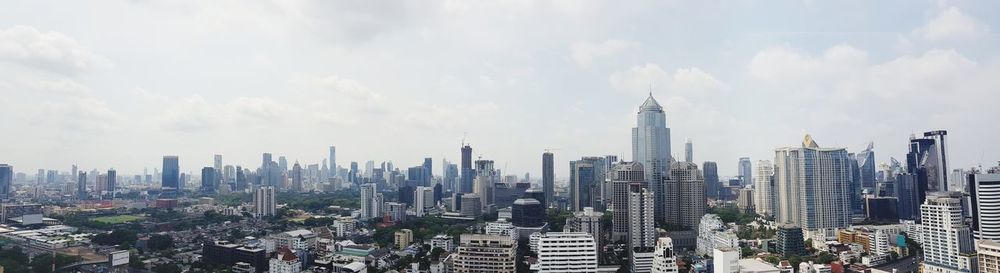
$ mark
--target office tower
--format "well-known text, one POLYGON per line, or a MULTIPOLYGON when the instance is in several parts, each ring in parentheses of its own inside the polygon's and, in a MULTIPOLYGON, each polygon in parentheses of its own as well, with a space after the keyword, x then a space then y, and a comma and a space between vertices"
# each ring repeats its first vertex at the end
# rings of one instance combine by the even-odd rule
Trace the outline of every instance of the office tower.
POLYGON ((472 164, 472 148, 468 145, 464 145, 461 149, 461 193, 472 193, 474 185, 473 184, 475 174, 473 173, 472 164))
POLYGON ((36 176, 36 185, 42 185, 45 181, 45 177, 46 173, 44 169, 38 169, 36 176))
POLYGON ((598 264, 597 245, 595 238, 590 234, 579 232, 550 232, 542 234, 537 239, 537 248, 539 273, 547 273, 578 272, 583 273, 596 272, 598 264))
POLYGON ((848 227, 850 225, 851 213, 848 185, 851 181, 850 161, 845 148, 820 148, 810 136, 806 135, 801 147, 789 147, 776 149, 775 163, 774 168, 777 200, 776 221, 780 223, 789 223, 808 230, 848 227))
POLYGON ((95 184, 95 191, 97 194, 99 198, 103 199, 103 196, 106 190, 107 183, 108 177, 107 179, 107 174, 99 174, 97 177, 95 184))
POLYGON ((685 145, 685 162, 692 163, 693 163, 693 144, 691 140, 692 139, 687 139, 685 145))
POLYGON ((509 236, 497 235, 473 234, 462 234, 460 238, 460 242, 455 254, 453 264, 453 272, 458 273, 483 273, 487 272, 504 273, 512 273, 516 272, 516 258, 517 242, 509 236))
POLYGON ((737 207, 742 213, 749 214, 754 214, 756 210, 754 200, 754 195, 755 190, 750 188, 739 188, 737 195, 737 207))
POLYGON ((329 164, 330 176, 337 176, 338 167, 336 161, 336 147, 334 146, 330 146, 329 149, 329 155, 328 162, 329 164))
POLYGON ((972 227, 976 240, 989 240, 1000 241, 1000 174, 996 173, 987 173, 985 174, 972 174, 968 175, 969 190, 969 200, 972 218, 972 227))
POLYGON ((876 181, 876 164, 873 149, 873 142, 869 142, 864 150, 856 154, 856 156, 860 172, 860 176, 861 186, 866 189, 874 189, 876 181))
POLYGON ((758 160, 754 178, 754 204, 756 214, 764 216, 773 216, 775 206, 774 201, 776 200, 773 173, 773 166, 769 160, 758 160))
POLYGON ((442 169, 443 167, 443 176, 442 180, 443 184, 443 188, 448 192, 459 192, 458 184, 459 174, 458 170, 457 165, 451 163, 446 160, 443 160, 442 169))
POLYGON ((665 181, 665 193, 666 195, 664 199, 666 209, 666 222, 667 224, 686 229, 692 229, 698 226, 699 221, 705 213, 707 204, 704 191, 704 179, 696 164, 687 162, 674 162, 671 167, 669 180, 665 181))
MULTIPOLYGON (((248 179, 244 169, 240 166, 236 166, 235 169, 235 190, 241 192, 248 188, 247 186, 248 184, 248 179)), ((246 170, 247 173, 250 170, 246 170)))
POLYGON ((363 177, 371 179, 375 168, 374 161, 370 160, 368 161, 366 161, 365 166, 363 177))
POLYGON ((654 254, 655 240, 657 239, 654 220, 654 200, 652 192, 645 188, 637 188, 629 193, 629 244, 630 257, 632 261, 632 272, 651 272, 652 260, 654 254))
POLYGON ((741 183, 739 186, 744 187, 752 184, 752 165, 749 157, 741 157, 738 164, 739 168, 738 173, 741 183))
POLYGON ((414 193, 414 206, 417 217, 423 217, 426 213, 427 210, 434 207, 434 203, 433 188, 430 187, 418 186, 414 193))
POLYGON ((923 138, 918 138, 911 136, 907 158, 907 172, 915 175, 917 188, 918 203, 922 203, 926 197, 927 192, 938 191, 949 191, 948 186, 948 176, 947 153, 945 138, 947 132, 943 130, 937 131, 925 132, 923 138))
POLYGON ((545 195, 545 199, 542 203, 548 204, 552 204, 554 195, 554 156, 551 152, 545 151, 542 156, 542 188, 545 195))
POLYGON ((569 187, 571 204, 570 209, 574 211, 581 211, 585 207, 595 207, 595 199, 599 184, 596 177, 595 168, 594 164, 588 160, 580 160, 576 161, 570 161, 570 176, 569 187))
POLYGON ((254 197, 254 216, 258 218, 268 217, 276 215, 276 203, 275 188, 271 186, 263 186, 256 189, 254 197))
POLYGON ((979 273, 1000 273, 1000 242, 989 240, 983 240, 978 242, 977 246, 979 273))
POLYGON ((637 125, 632 130, 632 151, 633 161, 641 164, 644 168, 645 179, 647 187, 651 188, 654 196, 656 222, 660 223, 664 222, 665 215, 664 196, 662 183, 669 170, 671 162, 670 131, 666 124, 666 117, 662 108, 650 94, 637 113, 637 125))
POLYGON ((676 262, 677 258, 674 252, 673 242, 670 237, 661 237, 657 240, 654 252, 652 273, 675 273, 679 272, 679 268, 676 262))
POLYGON ((522 198, 514 201, 511 210, 511 221, 514 227, 541 227, 545 224, 546 218, 546 212, 539 201, 531 198, 522 198))
POLYGON ((7 164, 0 164, 0 199, 5 199, 10 197, 14 174, 12 166, 7 164))
POLYGON ((861 185, 861 171, 857 155, 853 153, 848 153, 848 157, 851 181, 848 185, 848 192, 850 197, 849 204, 854 215, 861 215, 864 213, 863 208, 863 202, 862 198, 864 189, 861 185))
POLYGON ((476 170, 475 170, 474 193, 478 194, 481 198, 483 209, 490 205, 494 204, 495 198, 493 191, 494 189, 494 183, 497 182, 497 172, 494 168, 494 160, 486 160, 480 159, 475 161, 476 170))
POLYGON ((612 169, 610 176, 613 186, 613 199, 612 206, 613 210, 612 221, 612 240, 618 242, 618 241, 625 242, 629 241, 629 223, 630 219, 629 202, 630 193, 635 189, 646 188, 647 184, 644 177, 644 167, 639 162, 622 162, 615 165, 612 169))
POLYGON ((894 183, 895 190, 897 193, 897 212, 900 219, 909 220, 919 220, 919 208, 923 194, 919 189, 918 180, 916 174, 906 173, 895 174, 894 183))
POLYGON ((719 180, 717 162, 707 161, 703 163, 702 169, 705 181, 706 197, 712 199, 719 199, 720 182, 719 180))
MULTIPOLYGON (((214 156, 214 163, 213 167, 217 172, 221 172, 223 169, 223 162, 222 155, 217 154, 215 155, 214 156)), ((218 178, 221 179, 221 176, 218 178)))
POLYGON ((296 192, 303 192, 303 171, 300 164, 296 161, 293 165, 291 174, 292 180, 292 190, 296 192))
POLYGON ((392 221, 397 223, 402 222, 406 220, 406 204, 402 203, 392 202, 385 202, 385 215, 389 216, 392 221))
POLYGON ((82 199, 82 198, 86 198, 88 196, 87 191, 87 176, 85 172, 79 172, 78 176, 77 185, 77 196, 82 199))
POLYGON ((430 183, 425 179, 426 177, 425 173, 426 169, 422 166, 414 166, 416 167, 411 167, 407 169, 407 180, 414 185, 419 186, 430 186, 424 183, 430 183))
POLYGON ((473 217, 479 217, 482 213, 482 201, 480 196, 476 194, 472 193, 467 193, 461 195, 459 203, 459 211, 462 216, 473 217))
POLYGON ((287 159, 284 157, 286 156, 279 156, 278 161, 278 167, 279 169, 281 174, 283 174, 287 172, 288 168, 287 159))
POLYGON ((375 203, 375 197, 376 193, 378 193, 377 189, 376 184, 372 183, 366 183, 361 185, 361 220, 367 220, 378 217, 379 215, 378 211, 379 205, 375 203))
POLYGON ((433 162, 432 158, 428 157, 426 158, 425 158, 422 166, 425 169, 424 174, 425 177, 424 180, 426 182, 426 186, 431 186, 431 180, 432 182, 434 176, 433 173, 433 167, 432 162, 433 162))
POLYGON ((162 169, 163 169, 161 181, 161 189, 164 191, 176 191, 180 190, 180 182, 179 159, 177 156, 164 156, 163 159, 162 169))
POLYGON ((217 180, 216 175, 216 170, 212 167, 204 167, 201 171, 201 188, 202 192, 209 193, 215 193, 217 180))
POLYGON ((115 190, 117 186, 117 174, 116 170, 112 168, 107 171, 107 176, 108 176, 105 189, 110 192, 113 193, 115 190))
POLYGON ((962 208, 962 192, 929 192, 920 208, 922 224, 921 236, 924 255, 923 272, 969 272, 976 269, 975 264, 976 260, 971 229, 963 223, 962 208))

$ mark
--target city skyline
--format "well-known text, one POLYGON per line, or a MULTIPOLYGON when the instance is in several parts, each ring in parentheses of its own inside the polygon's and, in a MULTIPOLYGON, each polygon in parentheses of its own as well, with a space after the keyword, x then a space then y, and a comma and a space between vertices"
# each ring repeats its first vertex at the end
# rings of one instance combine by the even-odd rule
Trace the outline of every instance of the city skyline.
MULTIPOLYGON (((603 6, 595 3, 502 5, 433 3, 423 6, 364 4, 358 6, 289 2, 254 10, 255 4, 233 7, 220 3, 150 2, 69 3, 54 8, 31 2, 10 3, 0 13, 0 62, 0 71, 11 77, 0 80, 0 108, 13 117, 7 128, 15 134, 0 134, 0 148, 15 171, 31 174, 40 168, 64 171, 76 163, 82 170, 114 168, 124 175, 158 167, 164 155, 179 155, 181 172, 192 173, 213 164, 213 154, 224 155, 224 164, 255 167, 261 153, 268 152, 302 162, 320 163, 332 145, 340 148, 337 163, 391 160, 398 166, 417 166, 426 157, 458 161, 463 137, 479 155, 514 174, 541 177, 540 153, 554 147, 554 175, 562 181, 569 173, 567 161, 585 156, 615 155, 629 160, 629 129, 634 127, 637 108, 650 91, 664 107, 673 140, 692 139, 697 163, 717 161, 721 176, 736 175, 736 159, 773 160, 774 149, 796 141, 807 132, 824 141, 824 145, 859 152, 873 140, 876 163, 905 157, 909 135, 941 129, 949 131, 949 167, 991 166, 1000 147, 988 143, 1000 130, 988 125, 997 110, 988 103, 998 100, 991 84, 998 75, 997 19, 987 13, 999 4, 988 2, 884 2, 871 5, 872 14, 854 15, 848 5, 803 2, 741 3, 742 9, 724 10, 716 3, 638 3, 603 6), (390 22, 365 22, 354 15, 400 15, 390 22), (698 13, 720 11, 727 20, 712 23, 698 13), (769 22, 757 22, 748 16, 764 11, 775 11, 769 22), (166 23, 120 24, 140 18, 157 18, 166 23), (555 29, 567 29, 564 34, 538 37, 555 29), (492 27, 495 21, 513 22, 511 27, 492 27), (891 20, 878 15, 891 12, 903 15, 891 20), (451 27, 454 21, 469 23, 467 29, 451 27), (690 22, 690 30, 666 20, 690 22), (414 41, 412 48, 396 46, 401 41, 414 41), (320 28, 338 22, 352 27, 320 28), (114 34, 129 39, 106 39, 114 34), (748 103, 767 108, 747 108, 748 103)), ((675 140, 670 149, 674 158, 684 158, 684 143, 675 140)))

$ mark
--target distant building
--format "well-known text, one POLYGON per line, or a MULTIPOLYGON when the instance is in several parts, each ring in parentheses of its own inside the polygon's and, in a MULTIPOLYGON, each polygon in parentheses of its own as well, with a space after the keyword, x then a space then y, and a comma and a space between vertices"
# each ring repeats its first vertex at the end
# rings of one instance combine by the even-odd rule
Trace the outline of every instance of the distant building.
POLYGON ((706 197, 712 199, 719 199, 719 193, 721 186, 719 178, 718 171, 717 163, 710 161, 705 161, 702 166, 704 176, 705 184, 706 197))
POLYGON ((737 248, 717 248, 713 250, 713 265, 715 273, 740 273, 740 268, 738 263, 740 256, 740 250, 737 248))
POLYGON ((575 212, 573 217, 567 219, 564 227, 564 231, 569 232, 582 232, 593 235, 599 246, 605 245, 601 241, 602 236, 601 219, 605 213, 593 211, 595 210, 589 207, 580 212, 575 212))
POLYGON ((216 193, 216 185, 219 181, 217 177, 216 170, 212 167, 203 167, 201 171, 201 188, 202 192, 209 193, 216 193))
POLYGON ((180 183, 179 160, 177 156, 164 156, 163 159, 162 169, 161 188, 164 191, 176 191, 180 189, 180 183))
POLYGON ((753 172, 752 165, 751 161, 749 157, 740 157, 738 164, 739 167, 738 172, 739 178, 741 182, 740 186, 743 187, 753 184, 752 179, 753 172))
POLYGON ((464 216, 473 217, 479 217, 482 213, 481 207, 482 201, 479 195, 473 193, 461 194, 460 207, 460 214, 464 216))
POLYGON ((0 164, 0 199, 5 199, 11 197, 11 190, 13 182, 14 174, 12 166, 7 164, 0 164))
POLYGON ((202 260, 208 263, 219 264, 229 266, 233 266, 238 263, 244 263, 249 265, 258 272, 264 272, 269 266, 265 249, 261 248, 248 247, 230 243, 225 241, 214 241, 216 242, 204 243, 202 251, 202 260))
POLYGON ((546 151, 542 156, 542 186, 544 194, 544 200, 538 200, 545 204, 550 204, 555 201, 554 198, 554 155, 550 152, 546 151))
POLYGON ((670 210, 666 210, 666 223, 687 229, 692 229, 697 228, 699 221, 704 214, 707 208, 707 201, 704 191, 704 179, 696 164, 687 162, 676 162, 671 165, 669 180, 664 181, 666 196, 662 200, 670 210))
POLYGON ((804 255, 806 251, 804 242, 802 229, 796 226, 789 225, 779 225, 776 234, 776 252, 785 256, 798 255, 804 255))
POLYGON ((255 192, 254 199, 254 216, 258 218, 268 217, 276 215, 276 197, 275 188, 271 186, 259 187, 255 192))
POLYGON ((546 218, 546 213, 540 202, 534 199, 526 198, 522 198, 515 201, 512 207, 512 222, 514 226, 521 227, 540 227, 544 225, 546 218))
POLYGON ((629 242, 630 258, 633 272, 650 272, 652 267, 654 252, 655 242, 657 238, 655 227, 655 223, 653 222, 654 204, 652 192, 644 188, 638 188, 629 193, 629 242))
POLYGON ((754 197, 756 190, 749 188, 739 188, 737 196, 737 207, 742 213, 749 214, 754 214, 756 209, 755 208, 756 205, 754 201, 754 197))
POLYGON ((638 109, 636 126, 632 130, 632 160, 644 168, 644 180, 651 190, 654 197, 655 222, 661 223, 665 222, 667 206, 665 200, 664 188, 662 184, 669 172, 672 161, 670 130, 667 126, 665 112, 659 103, 654 99, 651 94, 638 109))
POLYGON ((366 220, 379 217, 380 215, 381 204, 377 202, 376 194, 377 195, 381 194, 377 190, 376 184, 372 183, 366 183, 361 186, 361 219, 366 220))
POLYGON ((629 200, 631 192, 638 189, 645 188, 648 184, 645 182, 642 164, 635 162, 623 162, 615 165, 610 174, 610 179, 613 186, 613 200, 612 205, 613 209, 612 228, 612 241, 627 241, 630 237, 629 223, 630 219, 629 200))
POLYGON ((757 162, 756 171, 753 179, 754 181, 754 191, 753 206, 754 204, 756 214, 764 216, 774 216, 774 211, 776 206, 775 202, 776 198, 775 193, 776 192, 773 173, 773 164, 768 160, 760 160, 757 162))
POLYGON ((706 255, 710 256, 714 254, 713 250, 717 248, 738 248, 739 239, 735 232, 726 226, 716 214, 707 214, 702 217, 699 223, 696 252, 699 255, 706 255))

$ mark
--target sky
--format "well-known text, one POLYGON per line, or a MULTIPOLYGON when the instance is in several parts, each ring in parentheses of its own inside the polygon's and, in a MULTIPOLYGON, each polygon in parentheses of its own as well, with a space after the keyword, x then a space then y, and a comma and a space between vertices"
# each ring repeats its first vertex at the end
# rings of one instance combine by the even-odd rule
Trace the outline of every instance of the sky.
POLYGON ((905 157, 909 136, 931 130, 947 129, 952 167, 993 166, 1000 158, 998 115, 1000 98, 1000 1, 738 1, 376 1, 232 0, 210 1, 139 0, 79 1, 12 0, 0 6, 0 161, 30 175, 40 168, 68 171, 72 163, 84 170, 114 168, 126 174, 160 167, 162 155, 178 155, 184 173, 212 165, 213 154, 223 154, 225 164, 258 167, 263 152, 286 156, 290 162, 318 163, 327 156, 329 145, 337 145, 339 163, 392 160, 399 167, 415 166, 431 156, 439 175, 441 158, 457 163, 463 141, 472 145, 475 156, 493 160, 507 173, 540 177, 541 155, 548 148, 555 154, 557 177, 568 177, 568 161, 591 155, 615 155, 631 160, 631 132, 639 106, 650 93, 665 107, 675 158, 682 158, 685 138, 694 143, 694 161, 718 161, 721 176, 736 175, 738 157, 772 161, 776 147, 798 146, 807 132, 823 147, 843 147, 856 152, 873 140, 877 162, 905 157))

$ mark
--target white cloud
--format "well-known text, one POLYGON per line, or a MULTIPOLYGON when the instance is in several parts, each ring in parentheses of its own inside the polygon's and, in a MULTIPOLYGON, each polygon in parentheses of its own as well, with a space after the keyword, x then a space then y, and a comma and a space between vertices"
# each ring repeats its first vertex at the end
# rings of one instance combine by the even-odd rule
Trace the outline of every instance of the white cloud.
POLYGON ((634 92, 646 92, 651 87, 654 89, 666 89, 672 92, 676 92, 686 94, 695 94, 728 89, 728 86, 714 76, 704 71, 697 67, 683 68, 677 68, 672 75, 661 68, 659 65, 646 63, 648 64, 633 67, 624 71, 615 72, 609 77, 609 81, 616 90, 634 92))
POLYGON ((676 70, 672 78, 671 89, 679 91, 715 91, 728 89, 729 87, 725 84, 717 79, 712 75, 707 73, 696 67, 689 68, 680 68, 676 70))
POLYGON ((621 91, 646 93, 652 87, 663 86, 670 82, 670 74, 662 69, 659 65, 648 63, 646 64, 632 67, 624 71, 619 71, 615 72, 609 77, 609 81, 615 89, 621 91))
POLYGON ((106 58, 92 52, 81 45, 76 40, 58 32, 42 32, 31 26, 16 26, 0 30, 0 60, 10 61, 58 73, 73 74, 97 68, 110 66, 111 62, 106 58))
POLYGON ((958 7, 948 7, 941 10, 937 16, 928 21, 926 25, 913 30, 913 34, 924 39, 936 41, 954 39, 974 39, 984 36, 990 32, 989 26, 975 18, 964 14, 958 7))
POLYGON ((604 58, 612 57, 620 53, 636 47, 636 43, 617 39, 610 39, 600 43, 581 42, 573 43, 570 47, 571 57, 576 63, 582 67, 590 67, 592 63, 596 60, 604 58))
POLYGON ((753 56, 748 66, 750 75, 757 79, 779 84, 791 81, 809 81, 835 77, 841 77, 857 73, 856 68, 865 65, 868 61, 867 52, 845 44, 839 44, 828 49, 820 56, 812 56, 786 46, 771 47, 759 52, 753 56))

